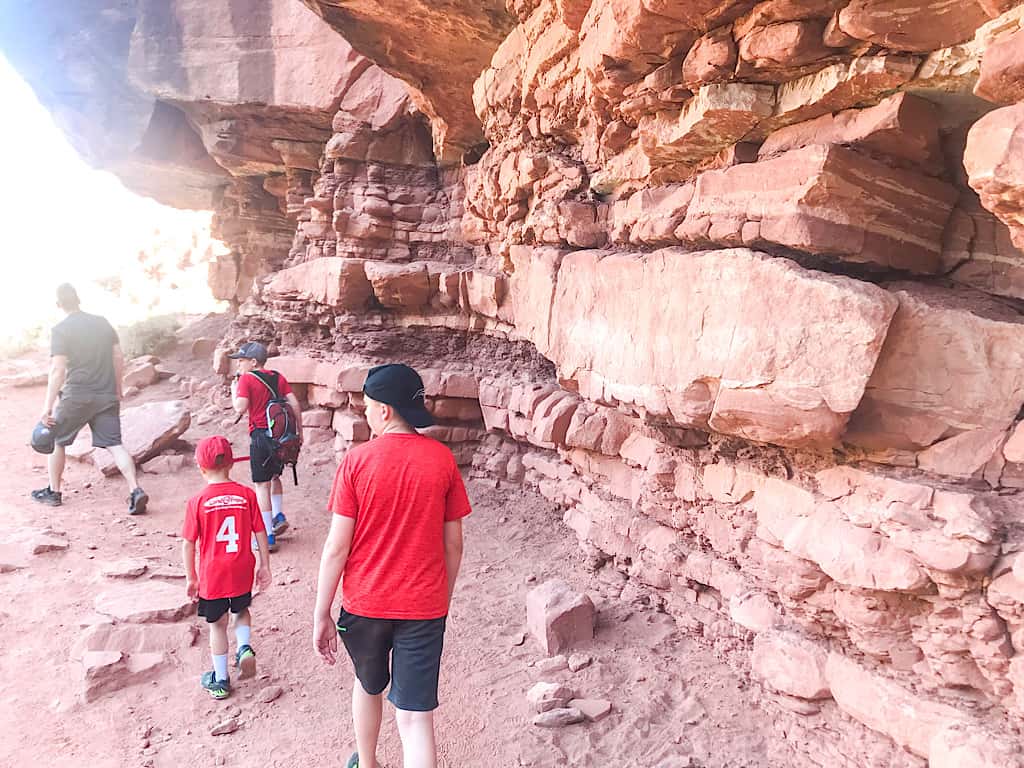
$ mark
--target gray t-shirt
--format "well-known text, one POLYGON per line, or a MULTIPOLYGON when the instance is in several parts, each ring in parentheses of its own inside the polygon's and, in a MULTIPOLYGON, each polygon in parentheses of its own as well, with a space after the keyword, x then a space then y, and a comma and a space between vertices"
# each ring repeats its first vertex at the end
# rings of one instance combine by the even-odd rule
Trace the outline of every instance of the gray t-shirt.
POLYGON ((78 311, 72 313, 60 323, 53 328, 51 339, 51 355, 62 355, 68 358, 67 374, 62 393, 63 398, 99 400, 109 398, 113 401, 117 400, 117 391, 113 358, 113 347, 119 343, 117 333, 106 319, 100 316, 78 311))

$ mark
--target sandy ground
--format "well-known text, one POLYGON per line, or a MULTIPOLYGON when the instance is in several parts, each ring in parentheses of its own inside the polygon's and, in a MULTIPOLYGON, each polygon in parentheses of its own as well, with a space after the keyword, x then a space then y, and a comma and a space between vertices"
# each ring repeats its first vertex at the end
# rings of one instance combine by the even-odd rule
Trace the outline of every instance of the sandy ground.
MULTIPOLYGON (((300 469, 300 487, 286 486, 286 511, 293 525, 273 559, 274 586, 255 600, 253 645, 258 654, 259 677, 238 683, 229 700, 215 703, 198 685, 199 674, 210 667, 204 623, 188 618, 201 632, 193 645, 176 650, 155 680, 114 691, 89 704, 82 701, 82 668, 68 653, 93 611, 94 598, 112 583, 99 572, 104 563, 131 557, 151 558, 151 569, 180 570, 178 534, 186 498, 202 484, 192 468, 172 475, 142 474, 151 501, 148 515, 128 519, 122 479, 105 479, 90 465, 69 461, 63 507, 49 508, 30 501, 29 490, 47 485, 42 461, 25 444, 43 398, 42 386, 5 391, 0 402, 0 455, 9 470, 0 477, 0 498, 11 530, 47 526, 67 534, 70 548, 33 557, 26 568, 0 575, 0 721, 6 725, 0 744, 0 766, 178 767, 203 765, 297 767, 343 765, 352 748, 349 702, 352 675, 346 659, 334 669, 322 664, 311 648, 311 619, 319 554, 330 517, 324 509, 335 464, 312 465, 312 451, 300 469), (210 731, 228 712, 237 713, 241 727, 231 735, 211 736, 210 731), (285 693, 269 704, 259 703, 255 694, 269 684, 281 685, 285 693)), ((547 502, 534 493, 475 480, 468 483, 475 513, 466 522, 466 556, 448 627, 437 721, 442 767, 571 766, 753 768, 770 764, 765 756, 769 725, 744 694, 745 682, 709 652, 678 632, 671 617, 607 596, 615 574, 587 572, 571 534, 547 502), (525 630, 525 596, 533 585, 556 575, 591 593, 600 612, 596 640, 578 650, 594 657, 593 665, 578 672, 539 673, 533 665, 543 657, 531 639, 516 647, 512 638, 525 630), (580 696, 611 699, 613 712, 599 722, 552 730, 533 726, 525 692, 538 680, 566 681, 580 696)), ((379 757, 387 768, 401 767, 400 747, 392 714, 387 711, 379 757)), ((179 397, 175 384, 163 381, 126 404, 179 397)), ((167 361, 172 370, 206 377, 208 366, 180 358, 167 361)), ((216 420, 183 436, 190 442, 219 430, 216 420)), ((228 432, 238 450, 246 445, 240 427, 228 432)), ((235 479, 247 481, 245 470, 236 470, 235 479)))

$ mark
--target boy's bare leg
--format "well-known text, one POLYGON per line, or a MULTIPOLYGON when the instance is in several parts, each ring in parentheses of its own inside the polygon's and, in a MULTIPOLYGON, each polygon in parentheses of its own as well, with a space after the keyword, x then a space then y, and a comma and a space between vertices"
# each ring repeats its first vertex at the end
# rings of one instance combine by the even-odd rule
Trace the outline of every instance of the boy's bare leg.
POLYGON ((272 483, 268 481, 254 484, 261 514, 267 534, 269 535, 273 532, 272 515, 271 487, 272 483))
POLYGON ((378 768, 376 753, 382 719, 383 703, 383 694, 372 695, 366 692, 359 681, 353 681, 352 708, 357 747, 359 755, 359 768, 378 768))
POLYGON ((226 612, 218 621, 209 625, 210 633, 210 649, 214 667, 215 676, 216 680, 228 680, 227 663, 228 641, 227 631, 228 623, 228 616, 226 612))
POLYGON ((436 768, 436 746, 434 732, 434 724, 433 711, 411 711, 396 709, 396 720, 403 748, 403 768, 436 768))
MULTIPOLYGON (((251 646, 251 614, 248 607, 235 615, 234 626, 238 651, 244 646, 251 646)), ((240 677, 245 678, 253 677, 256 670, 256 657, 250 653, 243 658, 239 658, 240 677)))

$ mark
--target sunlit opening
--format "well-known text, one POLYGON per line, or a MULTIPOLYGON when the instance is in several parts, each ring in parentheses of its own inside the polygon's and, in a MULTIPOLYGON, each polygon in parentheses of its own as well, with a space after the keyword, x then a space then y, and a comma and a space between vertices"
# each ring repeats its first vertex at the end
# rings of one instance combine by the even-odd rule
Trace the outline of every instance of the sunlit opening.
POLYGON ((0 98, 6 106, 6 119, 0 121, 0 146, 5 147, 4 181, 0 186, 3 299, 0 303, 0 356, 7 357, 47 344, 49 328, 63 316, 54 304, 54 288, 63 281, 76 286, 85 310, 104 314, 113 324, 123 326, 153 316, 171 313, 195 314, 224 309, 226 305, 213 299, 207 283, 207 263, 225 248, 210 235, 211 213, 175 210, 129 192, 112 174, 91 169, 73 150, 29 87, 0 55, 0 98))

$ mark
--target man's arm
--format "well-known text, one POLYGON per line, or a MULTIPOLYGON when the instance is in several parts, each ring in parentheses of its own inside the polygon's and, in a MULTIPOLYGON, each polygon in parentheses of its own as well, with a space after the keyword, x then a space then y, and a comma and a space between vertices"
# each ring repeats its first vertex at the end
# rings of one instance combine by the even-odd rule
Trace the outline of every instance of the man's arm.
POLYGON ((450 603, 460 568, 463 555, 463 532, 462 519, 460 519, 444 523, 444 552, 448 586, 448 599, 450 603))
POLYGON ((356 519, 337 514, 332 514, 332 521, 322 554, 318 578, 318 584, 314 617, 314 648, 328 664, 334 664, 338 638, 332 617, 331 611, 350 551, 356 519))
POLYGON ((49 427, 54 425, 53 413, 60 391, 65 382, 67 373, 67 357, 63 355, 52 355, 48 380, 48 384, 44 407, 40 420, 49 427))
POLYGON ((304 441, 303 430, 301 415, 301 408, 298 400, 294 393, 291 392, 286 395, 286 400, 296 414, 297 420, 296 429, 301 444, 304 441))
POLYGON ((186 586, 188 597, 194 600, 198 598, 199 590, 198 579, 196 573, 195 559, 196 549, 195 541, 191 541, 187 539, 183 539, 182 544, 182 552, 183 564, 186 575, 186 586))
POLYGON ((120 345, 115 343, 112 351, 116 388, 116 392, 118 400, 123 399, 124 357, 120 345))

